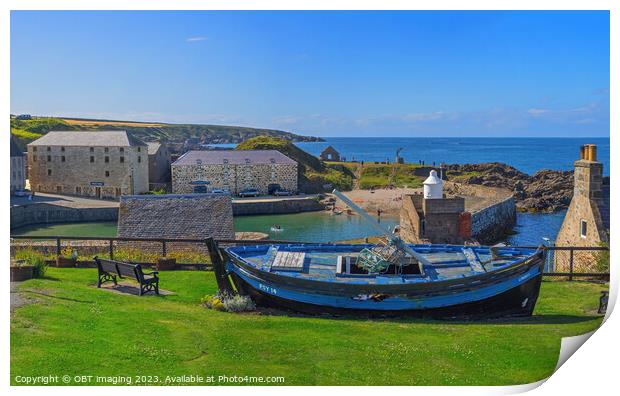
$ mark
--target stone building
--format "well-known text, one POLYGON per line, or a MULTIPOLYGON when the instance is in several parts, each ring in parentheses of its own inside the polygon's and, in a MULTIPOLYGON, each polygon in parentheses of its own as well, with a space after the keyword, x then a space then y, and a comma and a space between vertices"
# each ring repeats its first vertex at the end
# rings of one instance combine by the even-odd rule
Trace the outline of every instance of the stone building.
POLYGON ((182 195, 169 194, 163 195, 122 196, 120 201, 118 217, 118 226, 117 233, 118 237, 137 238, 199 239, 210 237, 218 239, 234 239, 234 233, 232 203, 229 196, 220 194, 192 194, 182 195))
POLYGON ((403 196, 403 202, 400 214, 400 237, 408 243, 438 243, 461 244, 471 237, 471 215, 465 211, 465 199, 461 197, 446 198, 443 193, 443 181, 437 177, 436 171, 432 170, 424 183, 424 194, 408 194, 403 196))
MULTIPOLYGON (((597 160, 596 145, 585 145, 580 148, 580 159, 574 162, 574 191, 572 199, 555 242, 555 246, 573 246, 590 247, 609 242, 610 218, 610 187, 608 178, 603 178, 603 164, 597 160)), ((575 267, 591 265, 593 260, 586 254, 575 254, 575 267)), ((568 260, 558 251, 555 256, 556 270, 565 270, 568 260)))
POLYGON ((19 148, 12 135, 10 138, 10 190, 11 194, 18 190, 22 190, 25 188, 26 172, 26 166, 25 155, 19 148))
POLYGON ((167 146, 159 142, 147 142, 148 148, 149 179, 152 190, 166 185, 171 179, 171 173, 170 169, 171 163, 171 156, 167 146))
POLYGON ((326 161, 333 161, 337 162, 341 161, 341 158, 339 153, 330 145, 322 151, 319 156, 321 160, 326 161))
POLYGON ((28 159, 30 187, 33 191, 103 198, 117 198, 123 195, 140 194, 148 191, 148 153, 146 144, 125 131, 51 131, 28 145, 28 159))
POLYGON ((298 191, 298 183, 297 162, 275 150, 249 150, 245 151, 227 150, 217 150, 213 151, 189 151, 172 164, 172 191, 176 194, 184 194, 196 192, 206 192, 210 189, 221 189, 236 194, 245 189, 254 188, 262 194, 266 194, 275 186, 294 192, 298 191))

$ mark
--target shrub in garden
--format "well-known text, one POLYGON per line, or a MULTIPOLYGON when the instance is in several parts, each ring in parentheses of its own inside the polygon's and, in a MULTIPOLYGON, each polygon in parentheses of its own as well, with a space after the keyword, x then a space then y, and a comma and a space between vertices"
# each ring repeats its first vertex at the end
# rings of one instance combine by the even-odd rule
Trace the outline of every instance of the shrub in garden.
POLYGON ((235 312, 239 312, 252 311, 256 309, 254 302, 249 296, 233 295, 224 295, 218 292, 218 294, 204 296, 201 300, 201 304, 207 308, 220 311, 235 312))
POLYGON ((32 249, 20 249, 15 252, 14 258, 17 260, 25 260, 28 265, 32 265, 34 268, 34 272, 33 274, 35 278, 40 278, 44 276, 47 267, 45 263, 45 257, 43 254, 36 251, 32 249))

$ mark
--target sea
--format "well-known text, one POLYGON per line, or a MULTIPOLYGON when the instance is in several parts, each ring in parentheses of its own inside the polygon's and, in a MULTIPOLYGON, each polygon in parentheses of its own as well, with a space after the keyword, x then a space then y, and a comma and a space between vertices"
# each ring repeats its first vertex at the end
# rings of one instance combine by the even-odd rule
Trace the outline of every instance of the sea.
POLYGON ((609 176, 610 138, 437 138, 409 138, 395 137, 367 138, 331 137, 322 142, 300 142, 295 145, 314 155, 319 155, 322 150, 331 145, 348 160, 371 161, 394 161, 397 149, 402 148, 400 155, 406 162, 415 163, 422 161, 427 165, 444 163, 451 164, 459 164, 489 162, 503 162, 531 175, 542 169, 561 170, 572 170, 574 161, 579 158, 579 146, 585 144, 596 144, 598 148, 598 160, 604 164, 604 175, 609 176))

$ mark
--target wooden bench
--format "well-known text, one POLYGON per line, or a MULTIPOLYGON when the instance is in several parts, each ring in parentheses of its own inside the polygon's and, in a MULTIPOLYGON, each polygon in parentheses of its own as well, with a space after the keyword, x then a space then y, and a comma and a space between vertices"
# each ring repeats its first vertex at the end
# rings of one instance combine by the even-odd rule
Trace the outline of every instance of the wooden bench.
POLYGON ((113 281, 116 286, 117 282, 117 277, 121 279, 125 277, 134 278, 140 285, 139 295, 141 296, 149 291, 153 291, 157 294, 159 294, 159 280, 157 271, 149 272, 144 273, 140 264, 134 264, 94 257, 98 270, 98 288, 100 288, 103 283, 109 281, 113 281))

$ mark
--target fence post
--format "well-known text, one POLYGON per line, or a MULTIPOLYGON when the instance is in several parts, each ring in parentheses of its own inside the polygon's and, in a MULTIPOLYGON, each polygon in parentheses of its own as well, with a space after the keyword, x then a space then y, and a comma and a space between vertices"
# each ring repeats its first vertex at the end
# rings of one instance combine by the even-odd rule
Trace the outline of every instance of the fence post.
POLYGON ((164 240, 162 240, 162 257, 166 257, 166 252, 167 254, 166 247, 166 241, 164 240))
POLYGON ((571 281, 573 280, 573 276, 574 258, 574 250, 572 249, 570 250, 569 259, 569 281, 571 281))
POLYGON ((56 252, 57 256, 61 256, 61 240, 60 238, 56 238, 56 252))
POLYGON ((109 241, 109 254, 110 260, 113 260, 114 258, 113 240, 111 238, 109 241))

